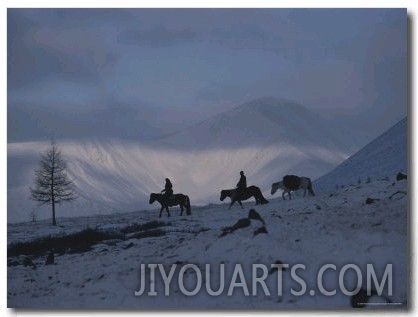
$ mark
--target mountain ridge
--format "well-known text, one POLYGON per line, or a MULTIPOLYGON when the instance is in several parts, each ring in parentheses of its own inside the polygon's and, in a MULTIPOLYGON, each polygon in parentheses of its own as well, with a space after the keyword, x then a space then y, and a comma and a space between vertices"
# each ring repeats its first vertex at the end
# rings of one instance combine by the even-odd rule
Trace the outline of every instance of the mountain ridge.
POLYGON ((212 145, 204 139, 208 134, 212 137, 210 141, 215 141, 214 146, 236 147, 261 142, 266 145, 281 139, 291 140, 291 143, 311 144, 319 142, 319 139, 326 140, 329 146, 333 146, 345 151, 352 151, 358 148, 362 141, 355 132, 347 130, 322 117, 298 103, 283 98, 269 97, 263 97, 245 103, 172 133, 157 140, 167 146, 183 148, 191 145, 198 148, 208 148, 212 145), (228 142, 228 134, 232 130, 239 130, 241 138, 228 142), (350 135, 342 140, 334 136, 339 133, 345 136, 350 135))
MULTIPOLYGON (((150 141, 134 141, 129 139, 105 138, 74 139, 56 140, 68 162, 68 167, 83 198, 72 205, 61 205, 57 214, 66 216, 97 213, 111 213, 117 211, 130 211, 147 208, 156 208, 147 204, 150 192, 158 192, 162 189, 166 176, 174 182, 174 191, 188 194, 193 205, 203 205, 219 201, 220 189, 233 188, 237 182, 239 170, 244 170, 248 179, 248 185, 258 185, 265 194, 269 193, 271 183, 280 179, 284 174, 292 173, 313 178, 323 175, 345 159, 353 152, 353 143, 358 142, 342 134, 340 142, 332 124, 311 112, 302 106, 293 106, 285 101, 271 98, 262 98, 242 105, 210 118, 166 138, 150 141)), ((34 203, 21 198, 28 196, 27 192, 33 181, 33 172, 37 165, 40 152, 47 148, 48 142, 8 143, 8 201, 8 222, 23 221, 31 210, 40 210, 43 218, 48 217, 48 208, 36 208, 34 203)))

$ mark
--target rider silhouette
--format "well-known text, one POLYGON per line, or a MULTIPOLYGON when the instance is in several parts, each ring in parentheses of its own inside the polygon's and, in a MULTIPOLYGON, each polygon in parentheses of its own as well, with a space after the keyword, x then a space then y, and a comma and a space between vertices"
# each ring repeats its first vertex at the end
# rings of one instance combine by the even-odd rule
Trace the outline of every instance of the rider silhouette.
POLYGON ((238 197, 241 197, 247 187, 247 185, 246 176, 245 176, 243 171, 240 171, 240 177, 239 181, 236 186, 237 188, 237 193, 238 197))
POLYGON ((161 191, 161 193, 165 193, 165 195, 169 197, 169 196, 173 195, 173 186, 171 182, 167 177, 165 180, 166 181, 165 185, 165 189, 161 191))

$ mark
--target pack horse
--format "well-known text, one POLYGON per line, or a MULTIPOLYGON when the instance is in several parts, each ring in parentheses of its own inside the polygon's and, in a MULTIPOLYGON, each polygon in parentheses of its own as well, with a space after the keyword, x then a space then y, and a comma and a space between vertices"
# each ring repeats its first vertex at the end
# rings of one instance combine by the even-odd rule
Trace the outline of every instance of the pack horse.
POLYGON ((301 177, 293 175, 287 175, 283 177, 282 181, 277 182, 272 184, 271 191, 272 196, 278 189, 283 190, 282 197, 284 201, 286 192, 291 200, 291 191, 295 191, 300 189, 304 189, 304 198, 307 190, 310 196, 315 196, 315 194, 312 187, 312 183, 310 178, 306 177, 301 177))

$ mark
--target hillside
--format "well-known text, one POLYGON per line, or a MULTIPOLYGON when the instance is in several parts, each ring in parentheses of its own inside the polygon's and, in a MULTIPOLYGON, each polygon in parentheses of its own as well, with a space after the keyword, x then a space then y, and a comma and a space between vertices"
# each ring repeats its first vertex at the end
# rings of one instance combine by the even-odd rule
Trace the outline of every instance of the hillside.
MULTIPOLYGON (((360 281, 362 289, 367 289, 366 265, 372 264, 379 282, 382 286, 382 296, 375 295, 361 300, 369 309, 407 308, 408 282, 407 213, 407 182, 383 180, 355 186, 349 186, 308 198, 296 197, 292 200, 272 199, 268 205, 258 206, 251 199, 242 210, 238 205, 227 211, 227 204, 192 208, 192 215, 180 217, 178 208, 172 208, 172 216, 159 219, 157 210, 103 216, 60 219, 59 226, 53 228, 47 220, 34 223, 8 224, 8 306, 17 308, 126 309, 170 309, 287 309, 291 308, 346 309, 353 307, 352 298, 342 292, 338 280, 343 267, 348 264, 356 265, 361 273, 360 281), (145 271, 145 292, 140 296, 135 296, 141 285, 141 264, 163 264, 167 274, 173 264, 177 265, 169 290, 169 296, 164 295, 164 285, 158 269, 156 269, 155 283, 156 296, 148 296, 150 273, 145 271), (196 265, 203 275, 203 283, 196 295, 186 297, 179 287, 179 270, 188 264, 196 265), (257 295, 253 292, 252 264, 264 264, 267 268, 265 282, 269 295, 258 284, 257 295), (209 296, 206 290, 206 264, 210 265, 212 291, 220 288, 220 264, 225 265, 224 290, 216 296, 209 296), (228 295, 236 263, 241 265, 249 295, 245 297, 242 285, 233 288, 232 297, 228 295), (322 277, 324 290, 336 290, 335 295, 327 296, 318 288, 317 279, 320 268, 326 264, 335 264, 336 270, 328 269, 322 277), (292 290, 301 291, 301 283, 292 278, 291 268, 298 264, 304 265, 305 269, 297 269, 297 275, 305 282, 306 292, 300 296, 292 295, 292 290), (389 282, 380 283, 387 264, 392 264, 392 294, 389 296, 389 282), (289 264, 281 273, 283 284, 278 283, 279 271, 270 269, 274 263, 289 264), (264 222, 247 218, 250 208, 255 208, 264 222), (52 247, 55 251, 54 265, 45 265, 45 260, 52 247), (365 204, 367 198, 373 198, 375 203, 365 204), (278 286, 282 284, 282 295, 278 295, 278 286)), ((358 280, 352 268, 344 273, 344 288, 354 290, 358 280)), ((196 272, 189 268, 183 278, 186 289, 191 292, 196 286, 196 272)), ((376 290, 376 284, 372 284, 369 289, 376 290)), ((264 272, 259 270, 258 277, 264 272)))
MULTIPOLYGON (((158 192, 163 188, 165 178, 169 177, 174 185, 174 191, 189 194, 193 205, 203 205, 219 201, 219 193, 221 189, 236 187, 240 169, 245 171, 249 185, 258 185, 267 195, 271 184, 289 172, 313 178, 323 175, 348 157, 362 143, 355 136, 297 104, 284 100, 269 98, 262 98, 240 106, 163 138, 150 141, 134 141, 126 139, 68 139, 58 140, 81 198, 73 204, 59 206, 58 216, 75 216, 139 210, 149 208, 148 197, 151 192, 158 192)), ((47 207, 38 208, 34 202, 28 200, 29 193, 28 188, 33 184, 33 172, 38 162, 39 155, 49 144, 44 142, 8 143, 8 222, 29 221, 29 214, 34 211, 40 219, 49 218, 50 212, 47 207)))
POLYGON ((407 119, 404 118, 380 136, 368 144, 330 172, 314 181, 315 186, 320 190, 328 190, 333 189, 337 186, 355 184, 369 180, 384 177, 388 177, 394 178, 398 172, 407 173, 408 153, 408 136, 407 119))

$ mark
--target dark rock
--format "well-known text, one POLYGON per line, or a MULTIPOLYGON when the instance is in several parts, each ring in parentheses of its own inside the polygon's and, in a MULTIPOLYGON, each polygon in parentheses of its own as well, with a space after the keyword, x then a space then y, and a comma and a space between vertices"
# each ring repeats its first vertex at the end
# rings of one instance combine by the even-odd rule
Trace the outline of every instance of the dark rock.
POLYGON ((134 246, 134 244, 135 243, 131 242, 129 244, 123 247, 123 249, 128 249, 134 246))
POLYGON ((248 218, 251 219, 256 220, 260 220, 264 225, 265 223, 264 221, 258 212, 256 210, 252 209, 249 212, 248 218))
POLYGON ((263 233, 267 234, 268 233, 266 228, 265 227, 264 225, 263 227, 261 227, 254 231, 254 236, 258 235, 259 234, 263 233))
POLYGON ((375 203, 375 202, 380 200, 381 199, 376 199, 370 198, 368 197, 365 202, 365 204, 371 204, 375 203))
POLYGON ((238 220, 236 224, 235 224, 231 227, 232 231, 234 231, 238 229, 247 227, 251 225, 251 223, 250 219, 246 218, 241 218, 243 219, 238 220))
POLYGON ((396 177, 396 180, 399 181, 406 179, 405 180, 407 179, 407 175, 400 172, 399 172, 396 177))
POLYGON ((238 219, 237 223, 230 227, 224 228, 222 234, 219 236, 222 237, 233 232, 238 229, 247 227, 251 225, 251 220, 248 218, 243 218, 239 220, 238 219))

